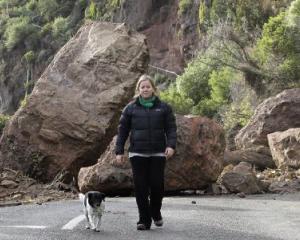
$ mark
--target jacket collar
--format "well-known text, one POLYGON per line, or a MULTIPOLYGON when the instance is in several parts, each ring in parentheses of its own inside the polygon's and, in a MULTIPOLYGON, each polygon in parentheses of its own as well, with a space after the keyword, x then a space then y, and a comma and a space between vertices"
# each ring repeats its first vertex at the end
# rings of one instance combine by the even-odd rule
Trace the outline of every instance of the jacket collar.
MULTIPOLYGON (((155 105, 156 107, 161 101, 157 95, 154 101, 154 102, 152 109, 155 105)), ((139 105, 137 106, 142 106, 143 107, 140 103, 138 98, 137 96, 134 100, 135 104, 139 105)))

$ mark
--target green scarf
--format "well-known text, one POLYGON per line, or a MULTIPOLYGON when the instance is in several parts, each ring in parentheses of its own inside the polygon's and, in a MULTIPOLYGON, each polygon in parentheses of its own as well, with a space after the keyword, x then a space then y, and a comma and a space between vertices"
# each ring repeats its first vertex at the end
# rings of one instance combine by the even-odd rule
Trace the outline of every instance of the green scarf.
POLYGON ((147 99, 145 99, 140 96, 139 97, 139 103, 146 108, 150 108, 153 107, 155 99, 156 99, 156 96, 152 96, 151 98, 147 99))

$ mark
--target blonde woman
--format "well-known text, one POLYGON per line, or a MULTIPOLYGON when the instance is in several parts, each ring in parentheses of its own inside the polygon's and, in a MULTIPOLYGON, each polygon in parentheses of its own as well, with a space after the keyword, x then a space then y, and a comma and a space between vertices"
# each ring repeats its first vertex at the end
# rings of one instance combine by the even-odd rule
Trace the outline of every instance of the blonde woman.
POLYGON ((121 163, 124 153, 124 145, 130 133, 130 138, 129 157, 131 164, 133 174, 133 178, 135 190, 135 195, 139 213, 139 220, 137 223, 137 230, 149 230, 153 221, 156 226, 161 227, 163 223, 161 212, 162 201, 164 193, 164 172, 166 160, 174 155, 176 144, 176 123, 174 115, 170 106, 159 99, 157 93, 157 89, 149 75, 142 75, 137 83, 136 88, 137 95, 134 100, 127 105, 123 111, 119 122, 118 133, 115 150, 117 163, 121 163))

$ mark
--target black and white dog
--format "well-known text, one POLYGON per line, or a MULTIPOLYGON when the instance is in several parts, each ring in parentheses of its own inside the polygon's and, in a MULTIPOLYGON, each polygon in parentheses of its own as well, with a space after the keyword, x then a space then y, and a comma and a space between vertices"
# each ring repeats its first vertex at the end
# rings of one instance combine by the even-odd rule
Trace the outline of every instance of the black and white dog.
POLYGON ((101 219, 104 212, 105 204, 104 205, 105 198, 105 194, 101 192, 95 191, 90 191, 85 194, 79 193, 79 199, 83 202, 84 212, 87 222, 86 229, 91 229, 95 231, 100 231, 101 219))

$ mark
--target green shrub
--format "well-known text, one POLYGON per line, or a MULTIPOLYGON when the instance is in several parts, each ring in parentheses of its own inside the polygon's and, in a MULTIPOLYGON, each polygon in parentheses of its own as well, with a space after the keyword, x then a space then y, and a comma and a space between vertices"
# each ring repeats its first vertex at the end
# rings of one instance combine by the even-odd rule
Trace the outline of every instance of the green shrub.
POLYGON ((191 8, 192 2, 193 4, 192 0, 179 0, 179 15, 181 15, 185 13, 190 6, 191 8))
POLYGON ((210 12, 210 18, 213 24, 215 23, 215 24, 220 20, 226 20, 229 14, 228 15, 228 11, 230 11, 230 8, 227 7, 228 3, 228 1, 226 0, 214 0, 212 3, 211 9, 210 12))
POLYGON ((197 115, 206 116, 210 118, 212 118, 216 117, 217 111, 218 111, 218 107, 216 103, 212 99, 206 98, 197 103, 192 109, 192 114, 197 115))
POLYGON ((300 0, 296 0, 286 12, 283 12, 276 16, 270 18, 268 22, 264 25, 261 39, 259 39, 255 48, 255 56, 258 62, 260 62, 262 69, 264 69, 270 77, 266 79, 270 89, 274 87, 278 88, 278 91, 287 87, 299 85, 300 81, 300 24, 300 0))
POLYGON ((40 31, 40 36, 43 37, 50 33, 51 31, 52 33, 52 23, 48 22, 50 23, 46 23, 42 28, 40 31))
POLYGON ((13 48, 19 44, 19 43, 24 41, 25 38, 36 31, 36 29, 32 24, 31 26, 30 21, 28 17, 18 17, 16 18, 10 18, 7 23, 6 25, 6 29, 4 35, 5 41, 5 45, 9 50, 13 48))
POLYGON ((86 9, 85 13, 85 17, 86 19, 97 20, 98 18, 98 10, 96 4, 95 5, 94 1, 91 1, 89 6, 86 9))
POLYGON ((191 113, 191 109, 193 105, 193 101, 190 98, 182 96, 177 89, 175 85, 171 85, 167 90, 161 92, 160 95, 161 99, 165 101, 171 105, 176 113, 181 114, 186 114, 191 113))
POLYGON ((114 9, 118 8, 120 5, 120 0, 110 0, 109 3, 110 7, 114 9))
POLYGON ((163 75, 165 74, 155 73, 153 79, 153 80, 155 84, 155 85, 166 84, 164 85, 169 85, 171 81, 172 80, 167 77, 169 76, 163 75))
POLYGON ((210 73, 208 84, 210 87, 210 95, 198 102, 196 106, 193 107, 192 112, 194 114, 200 115, 204 115, 210 117, 220 118, 218 115, 219 110, 231 102, 230 95, 230 85, 234 77, 234 72, 229 68, 224 68, 219 70, 214 70, 210 73))
POLYGON ((290 26, 294 26, 295 27, 300 28, 300 0, 296 0, 292 2, 287 14, 288 22, 290 26))
POLYGON ((68 19, 66 18, 60 17, 56 17, 52 25, 52 32, 54 37, 59 38, 67 38, 68 24, 68 19))
POLYGON ((230 103, 230 85, 234 78, 234 73, 232 69, 227 67, 226 67, 224 68, 223 68, 218 71, 215 70, 210 74, 209 83, 211 90, 210 98, 219 106, 230 103))
POLYGON ((6 123, 9 121, 10 117, 10 116, 2 114, 0 114, 0 137, 2 134, 3 128, 4 128, 6 123))
POLYGON ((184 71, 184 72, 181 76, 177 77, 176 82, 178 89, 182 96, 187 96, 192 99, 195 104, 202 100, 206 98, 210 95, 210 87, 208 83, 210 72, 211 74, 212 68, 207 61, 210 61, 202 57, 199 57, 194 60, 188 64, 184 71))
POLYGON ((26 9, 30 11, 33 11, 37 9, 37 0, 32 0, 28 1, 26 5, 26 9))
POLYGON ((60 8, 60 6, 57 2, 56 0, 39 0, 37 4, 37 9, 41 17, 42 15, 43 17, 46 21, 50 21, 56 17, 58 12, 60 8))
POLYGON ((25 61, 29 64, 32 64, 35 60, 36 57, 34 52, 33 51, 29 51, 25 53, 23 57, 24 57, 25 61))
POLYGON ((209 11, 208 7, 206 5, 206 1, 201 1, 199 7, 199 21, 200 27, 202 27, 207 28, 209 25, 210 24, 209 11))
POLYGON ((4 9, 11 8, 15 6, 17 6, 21 3, 20 2, 19 0, 0 0, 0 9, 4 9))
POLYGON ((250 102, 249 96, 245 96, 241 101, 242 102, 235 102, 229 105, 224 112, 222 118, 223 116, 223 120, 224 129, 227 130, 232 128, 237 125, 244 126, 248 123, 254 112, 253 108, 250 102))
POLYGON ((24 99, 20 101, 20 107, 24 108, 27 104, 28 102, 28 97, 30 97, 26 94, 24 98, 22 98, 24 99))
POLYGON ((230 103, 226 105, 223 105, 222 109, 219 110, 219 114, 221 117, 223 125, 226 130, 230 129, 238 125, 241 126, 245 126, 249 121, 254 112, 255 107, 259 104, 259 100, 256 96, 255 92, 249 87, 244 78, 242 74, 235 74, 234 79, 230 85, 230 103))
POLYGON ((291 37, 290 30, 289 30, 285 20, 286 18, 286 14, 287 13, 283 12, 275 17, 271 17, 268 22, 264 25, 263 29, 262 38, 258 42, 256 51, 258 52, 259 60, 263 63, 266 61, 270 54, 278 54, 290 52, 294 48, 293 44, 293 40, 291 37))
POLYGON ((210 18, 211 24, 216 24, 219 22, 230 21, 234 25, 236 30, 242 31, 249 30, 256 30, 257 26, 261 27, 264 23, 265 19, 263 8, 259 1, 245 0, 213 0, 211 8, 208 14, 210 18))

